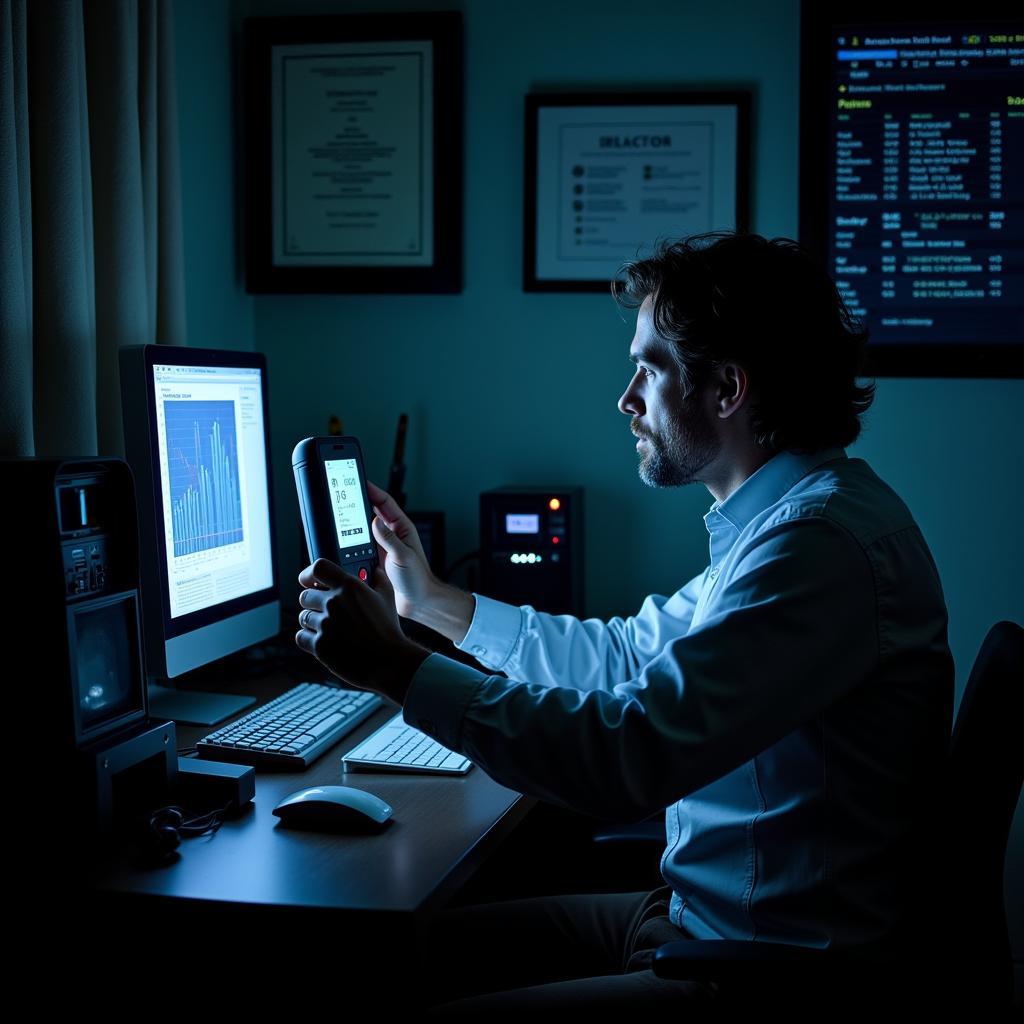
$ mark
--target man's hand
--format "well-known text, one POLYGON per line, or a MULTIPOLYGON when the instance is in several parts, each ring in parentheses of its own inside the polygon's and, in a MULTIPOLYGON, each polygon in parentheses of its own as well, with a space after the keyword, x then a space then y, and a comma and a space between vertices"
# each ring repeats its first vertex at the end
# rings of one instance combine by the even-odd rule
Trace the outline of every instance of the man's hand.
POLYGON ((374 536, 381 550, 383 566, 392 587, 397 611, 401 616, 415 619, 417 611, 430 602, 432 591, 440 584, 431 571, 416 530, 411 521, 389 494, 368 481, 368 493, 376 515, 371 525, 374 536))
POLYGON ((387 575, 379 568, 375 570, 372 588, 327 559, 320 558, 297 577, 304 588, 300 595, 300 629, 295 638, 297 646, 313 655, 335 675, 354 687, 371 690, 402 705, 413 675, 430 652, 406 637, 401 629, 395 609, 395 599, 387 575))
POLYGON ((431 572, 415 527, 391 496, 368 481, 368 493, 376 514, 372 524, 373 533, 381 550, 385 574, 393 588, 391 592, 398 614, 423 624, 458 643, 466 636, 474 614, 475 602, 471 595, 439 580, 431 572))

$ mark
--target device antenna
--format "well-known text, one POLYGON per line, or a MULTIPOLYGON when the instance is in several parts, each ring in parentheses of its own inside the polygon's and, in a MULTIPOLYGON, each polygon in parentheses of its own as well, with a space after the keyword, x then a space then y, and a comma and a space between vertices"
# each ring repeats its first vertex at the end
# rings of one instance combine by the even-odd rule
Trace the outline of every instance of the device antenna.
POLYGON ((404 460, 408 420, 407 414, 402 413, 399 417, 393 457, 389 475, 388 492, 395 500, 401 509, 406 507, 406 494, 402 491, 406 469, 404 460))

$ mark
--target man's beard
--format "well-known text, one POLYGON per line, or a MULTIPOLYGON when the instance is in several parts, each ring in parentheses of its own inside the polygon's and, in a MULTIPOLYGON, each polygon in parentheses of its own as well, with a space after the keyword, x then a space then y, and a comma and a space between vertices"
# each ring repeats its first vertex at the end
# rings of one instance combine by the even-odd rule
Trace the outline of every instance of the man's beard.
POLYGON ((720 446, 713 429, 694 394, 693 399, 693 412, 679 416, 674 420, 672 433, 668 436, 652 436, 645 433, 637 435, 646 440, 645 449, 639 452, 639 474, 644 483, 653 487, 674 487, 696 482, 699 473, 719 454, 720 446))

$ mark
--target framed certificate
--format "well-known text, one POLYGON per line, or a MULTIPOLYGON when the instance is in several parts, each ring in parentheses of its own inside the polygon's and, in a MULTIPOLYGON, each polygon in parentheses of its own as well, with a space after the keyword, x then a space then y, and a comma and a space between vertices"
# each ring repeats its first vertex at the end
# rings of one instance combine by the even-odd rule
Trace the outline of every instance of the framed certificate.
POLYGON ((721 229, 747 230, 749 202, 749 94, 742 92, 675 92, 632 94, 531 94, 526 97, 524 289, 528 291, 606 291, 620 264, 650 250, 658 239, 721 229))
POLYGON ((462 26, 459 12, 421 14, 256 18, 245 20, 247 199, 247 290, 251 292, 459 292, 462 286, 462 26))

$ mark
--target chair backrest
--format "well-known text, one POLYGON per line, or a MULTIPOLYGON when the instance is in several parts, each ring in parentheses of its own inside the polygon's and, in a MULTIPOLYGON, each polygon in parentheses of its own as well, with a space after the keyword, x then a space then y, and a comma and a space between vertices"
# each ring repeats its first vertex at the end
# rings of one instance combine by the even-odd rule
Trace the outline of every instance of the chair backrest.
POLYGON ((972 988, 992 995, 1006 1006, 1012 1005, 1014 980, 1004 905, 1004 870, 1009 832, 1024 778, 1024 739, 1021 735, 1024 706, 1024 628, 1005 620, 991 627, 975 660, 956 718, 951 743, 944 811, 948 837, 947 876, 944 889, 932 895, 950 909, 945 924, 958 930, 965 941, 956 945, 968 962, 956 966, 969 974, 972 988))
POLYGON ((1006 620, 990 628, 975 661, 956 716, 947 757, 922 805, 914 808, 915 827, 907 847, 907 878, 912 880, 904 918, 886 939, 851 952, 854 956, 879 957, 879 963, 904 972, 921 999, 934 997, 937 1009, 1006 1010, 1013 1002, 1014 982, 1004 903, 1003 885, 1008 836, 1024 776, 1024 746, 1020 734, 1024 696, 1024 628, 1006 620))

